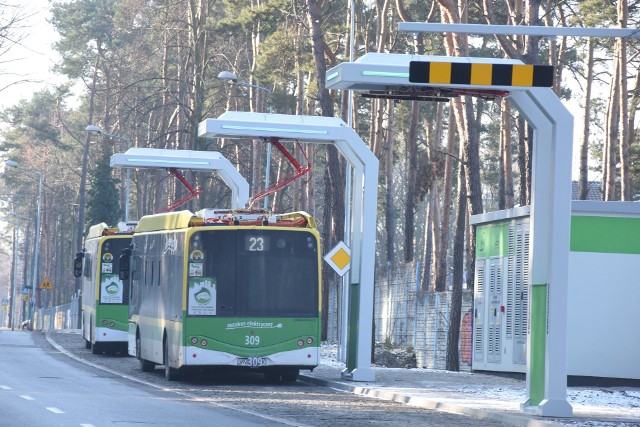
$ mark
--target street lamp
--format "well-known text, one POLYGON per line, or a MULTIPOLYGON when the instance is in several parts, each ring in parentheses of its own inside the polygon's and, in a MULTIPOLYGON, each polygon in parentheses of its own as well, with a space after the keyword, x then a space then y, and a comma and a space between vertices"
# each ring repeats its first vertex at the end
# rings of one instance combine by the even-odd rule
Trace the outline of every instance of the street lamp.
POLYGON ((18 215, 14 212, 10 212, 6 215, 10 216, 15 217, 16 221, 14 225, 13 257, 13 264, 12 268, 13 278, 12 289, 10 301, 9 312, 9 319, 11 326, 11 330, 14 331, 15 329, 15 317, 17 299, 16 301, 17 292, 18 248, 19 236, 18 234, 19 230, 19 219, 18 215))
POLYGON ((223 80, 228 80, 236 84, 249 87, 255 88, 255 89, 264 91, 269 94, 273 94, 271 90, 267 88, 247 82, 243 81, 239 81, 236 74, 232 72, 228 71, 222 71, 218 74, 217 78, 223 80))
MULTIPOLYGON (((222 71, 218 74, 217 78, 223 80, 227 80, 232 82, 238 85, 249 87, 264 91, 269 95, 273 93, 270 89, 243 81, 238 81, 237 76, 235 73, 228 71, 222 71)), ((270 175, 271 149, 271 143, 267 141, 266 171, 265 176, 265 189, 269 187, 270 175)), ((268 195, 264 198, 264 210, 267 211, 268 205, 268 200, 269 198, 268 195)), ((269 106, 269 113, 271 113, 271 109, 269 106)))
MULTIPOLYGON (((6 166, 18 169, 29 175, 34 176, 38 179, 37 215, 35 232, 36 232, 35 238, 33 271, 32 284, 32 289, 34 298, 37 287, 37 276, 39 256, 39 252, 41 229, 41 215, 43 176, 41 172, 34 170, 20 167, 17 162, 10 160, 6 160, 5 163, 6 166)), ((33 317, 34 304, 32 301, 30 313, 32 323, 33 322, 32 315, 33 317)))
MULTIPOLYGON (((131 148, 131 141, 129 138, 105 132, 97 125, 90 124, 84 129, 88 133, 96 133, 96 134, 116 139, 118 139, 127 143, 127 149, 131 148)), ((124 222, 127 223, 129 219, 129 209, 130 187, 130 175, 131 173, 128 167, 126 171, 125 190, 124 215, 124 222)))

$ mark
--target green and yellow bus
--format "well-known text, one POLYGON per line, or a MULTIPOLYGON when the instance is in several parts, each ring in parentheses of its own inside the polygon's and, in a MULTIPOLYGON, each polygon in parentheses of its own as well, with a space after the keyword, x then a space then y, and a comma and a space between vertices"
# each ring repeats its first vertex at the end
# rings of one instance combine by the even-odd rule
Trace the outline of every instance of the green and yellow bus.
POLYGON ((82 331, 87 349, 91 349, 94 354, 105 352, 120 351, 126 355, 128 323, 128 283, 119 279, 119 257, 122 251, 130 245, 135 223, 122 223, 117 227, 110 227, 104 223, 97 224, 91 227, 85 239, 84 250, 76 255, 74 262, 74 276, 82 279, 82 331))
POLYGON ((303 212, 266 216, 234 211, 203 210, 196 215, 186 211, 145 216, 140 221, 133 236, 131 248, 122 254, 120 278, 131 280, 129 314, 129 354, 138 358, 142 371, 150 371, 163 364, 166 380, 177 380, 182 372, 191 368, 214 367, 262 372, 271 381, 296 381, 300 369, 312 370, 319 364, 321 316, 320 242, 313 218, 303 212))

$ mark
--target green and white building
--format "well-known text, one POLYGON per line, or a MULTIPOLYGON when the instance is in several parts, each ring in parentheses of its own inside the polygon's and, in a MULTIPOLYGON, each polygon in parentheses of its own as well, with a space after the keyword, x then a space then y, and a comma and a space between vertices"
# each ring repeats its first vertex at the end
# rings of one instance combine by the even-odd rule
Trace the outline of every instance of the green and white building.
MULTIPOLYGON (((571 376, 640 379, 640 339, 635 331, 640 295, 640 203, 619 202, 572 201, 567 318, 567 374, 571 376)), ((473 355, 472 370, 525 373, 528 354, 527 342, 530 314, 529 288, 530 228, 529 206, 511 209, 473 216, 471 221, 476 227, 476 261, 474 298, 473 355)), ((549 306, 549 312, 557 308, 549 306)))

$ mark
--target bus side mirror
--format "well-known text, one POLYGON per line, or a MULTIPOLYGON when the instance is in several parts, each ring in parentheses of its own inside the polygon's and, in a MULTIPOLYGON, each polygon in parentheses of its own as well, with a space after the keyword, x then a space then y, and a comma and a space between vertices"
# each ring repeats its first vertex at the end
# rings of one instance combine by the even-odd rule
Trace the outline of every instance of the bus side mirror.
POLYGON ((77 252, 76 255, 74 259, 73 268, 73 274, 75 278, 78 278, 82 276, 83 268, 83 264, 84 252, 77 252))
POLYGON ((122 280, 128 280, 130 273, 130 260, 132 252, 131 248, 127 248, 122 250, 119 259, 119 278, 122 280))

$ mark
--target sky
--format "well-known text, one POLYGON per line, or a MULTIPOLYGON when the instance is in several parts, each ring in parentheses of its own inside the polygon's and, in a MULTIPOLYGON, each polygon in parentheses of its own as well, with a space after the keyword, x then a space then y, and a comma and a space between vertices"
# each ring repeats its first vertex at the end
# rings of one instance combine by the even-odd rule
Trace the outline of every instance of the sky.
POLYGON ((49 15, 49 0, 4 0, 4 3, 15 5, 22 9, 29 18, 24 22, 25 28, 25 37, 20 44, 11 48, 8 53, 0 58, 0 107, 7 107, 15 104, 25 98, 30 98, 31 94, 46 87, 53 87, 55 83, 60 83, 64 80, 59 77, 55 77, 51 70, 58 58, 57 53, 51 47, 58 37, 52 25, 47 22, 49 15), (29 79, 30 83, 13 84, 15 81, 29 79))
MULTIPOLYGON (((44 88, 51 87, 63 81, 61 77, 56 78, 51 71, 58 57, 52 48, 52 44, 57 38, 57 34, 47 20, 49 16, 49 0, 5 0, 1 3, 16 6, 29 18, 23 21, 25 37, 19 45, 15 45, 4 55, 0 59, 0 109, 17 104, 22 99, 29 99, 33 93, 44 88), (14 84, 16 81, 29 79, 29 83, 14 84)), ((7 291, 7 279, 4 274, 0 279, 0 299, 6 297, 7 291)), ((0 217, 0 227, 4 230, 7 223, 0 217)), ((6 257, 2 257, 2 265, 6 266, 6 257)), ((0 174, 4 168, 4 163, 0 163, 0 174)), ((7 247, 3 250, 11 252, 11 247, 7 247)), ((0 200, 0 206, 5 205, 0 200)))

